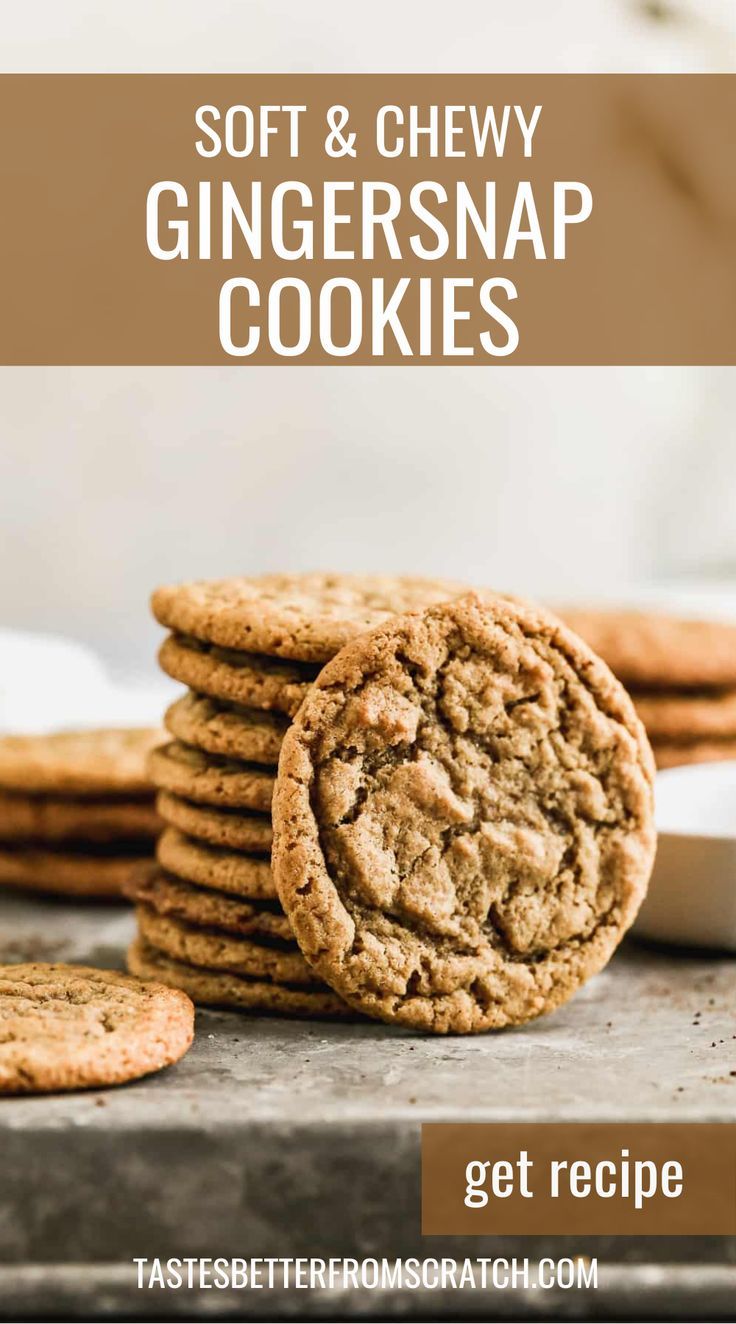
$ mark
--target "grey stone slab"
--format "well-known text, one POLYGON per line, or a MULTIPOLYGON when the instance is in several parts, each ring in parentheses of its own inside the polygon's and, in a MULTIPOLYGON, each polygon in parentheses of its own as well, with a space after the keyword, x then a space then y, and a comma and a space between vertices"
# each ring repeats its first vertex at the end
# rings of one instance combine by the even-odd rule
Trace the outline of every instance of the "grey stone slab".
MULTIPOLYGON (((524 1029, 471 1038, 428 1038, 376 1024, 332 1025, 201 1011, 195 1047, 176 1068, 121 1089, 0 1102, 0 1301, 24 1301, 26 1313, 41 1312, 55 1283, 63 1282, 66 1317, 83 1317, 95 1292, 114 1282, 109 1312, 148 1317, 152 1303, 125 1285, 134 1255, 475 1255, 475 1239, 421 1239, 418 1231, 420 1122, 435 1120, 735 1120, 736 1111, 736 963, 732 958, 651 950, 632 943, 564 1009, 524 1029)), ((125 907, 70 905, 9 896, 0 898, 0 959, 84 960, 105 965, 119 965, 133 925, 125 907)), ((642 1239, 497 1238, 490 1253, 531 1256, 588 1253, 638 1274, 672 1263, 687 1267, 726 1312, 723 1278, 736 1258, 733 1244, 717 1238, 642 1239)), ((264 1293, 215 1307, 204 1292, 202 1310, 259 1319, 265 1315, 264 1293)), ((192 1294, 169 1294, 160 1312, 194 1317, 192 1294)), ((390 1306, 423 1318, 430 1306, 416 1297, 390 1306)), ((511 1311, 508 1295, 497 1311, 511 1311)))

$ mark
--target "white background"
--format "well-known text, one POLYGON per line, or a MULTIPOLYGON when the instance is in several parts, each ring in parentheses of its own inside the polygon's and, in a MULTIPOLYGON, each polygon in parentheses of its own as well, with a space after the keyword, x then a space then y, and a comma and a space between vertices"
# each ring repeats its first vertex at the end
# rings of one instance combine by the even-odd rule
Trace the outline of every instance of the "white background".
MULTIPOLYGON (((306 368, 261 369, 240 366, 220 369, 0 369, 0 624, 65 633, 95 646, 119 672, 152 673, 156 630, 147 617, 147 592, 163 580, 276 568, 401 569, 445 574, 558 599, 621 595, 644 583, 730 583, 736 578, 734 379, 732 369, 306 368)), ((724 71, 736 68, 736 4, 731 0, 684 0, 668 5, 612 0, 354 0, 240 0, 135 0, 4 1, 0 60, 3 71, 724 71)))

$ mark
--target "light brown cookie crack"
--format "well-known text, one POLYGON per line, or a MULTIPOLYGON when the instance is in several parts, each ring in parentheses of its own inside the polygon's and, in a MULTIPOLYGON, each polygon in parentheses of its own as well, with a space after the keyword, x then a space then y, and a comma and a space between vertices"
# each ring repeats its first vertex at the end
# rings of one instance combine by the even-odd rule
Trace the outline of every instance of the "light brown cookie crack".
MULTIPOLYGON (((622 712, 617 692, 608 703, 586 683, 585 670, 545 633, 510 628, 516 663, 507 674, 511 685, 526 684, 529 692, 496 700, 492 723, 487 723, 472 682, 487 668, 487 657, 466 645, 459 629, 446 637, 444 662, 430 670, 401 650, 394 657, 406 680, 395 712, 382 715, 397 728, 370 750, 370 713, 367 741, 340 743, 328 751, 312 746, 315 774, 310 787, 311 804, 328 872, 357 923, 342 962, 365 953, 365 930, 388 948, 397 939, 391 920, 422 943, 431 940, 433 951, 406 963, 406 978, 396 997, 444 998, 448 990, 436 987, 438 962, 475 954, 482 943, 490 942, 505 962, 536 966, 557 952, 562 960, 592 941, 600 930, 619 927, 630 906, 624 878, 617 887, 615 862, 620 855, 625 874, 625 840, 632 825, 641 819, 640 791, 647 782, 628 710, 622 712), (620 770, 622 750, 640 772, 634 789, 620 770), (402 716, 412 728, 400 739, 402 716)), ((380 704, 381 667, 349 687, 340 681, 331 687, 344 712, 380 704)), ((481 1003, 504 1000, 482 979, 472 978, 468 990, 481 1003)), ((331 949, 327 943, 309 954, 317 958, 331 949)), ((503 691, 503 667, 493 677, 503 691)), ((372 983, 368 961, 364 987, 372 983)), ((503 661, 503 648, 498 646, 495 662, 503 661)), ((375 983, 383 989, 384 971, 375 983)))

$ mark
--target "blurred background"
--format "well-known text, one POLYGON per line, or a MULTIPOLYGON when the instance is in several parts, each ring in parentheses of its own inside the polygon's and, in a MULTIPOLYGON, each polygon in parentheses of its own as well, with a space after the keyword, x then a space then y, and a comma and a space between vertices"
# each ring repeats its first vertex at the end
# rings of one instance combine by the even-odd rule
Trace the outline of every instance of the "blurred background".
MULTIPOLYGON (((733 436, 736 396, 733 369, 260 368, 236 366, 193 369, 0 369, 0 525, 0 622, 6 630, 62 634, 94 650, 116 683, 133 683, 147 702, 159 702, 154 654, 160 632, 147 615, 150 588, 168 580, 277 569, 402 570, 459 577, 549 599, 661 600, 691 611, 736 616, 736 447, 733 436)), ((736 4, 731 0, 456 0, 450 10, 441 0, 378 0, 348 7, 336 0, 145 0, 97 4, 89 0, 30 0, 6 14, 0 63, 4 72, 133 71, 592 71, 721 72, 736 69, 736 4)), ((12 665, 1 682, 8 697, 12 665)))

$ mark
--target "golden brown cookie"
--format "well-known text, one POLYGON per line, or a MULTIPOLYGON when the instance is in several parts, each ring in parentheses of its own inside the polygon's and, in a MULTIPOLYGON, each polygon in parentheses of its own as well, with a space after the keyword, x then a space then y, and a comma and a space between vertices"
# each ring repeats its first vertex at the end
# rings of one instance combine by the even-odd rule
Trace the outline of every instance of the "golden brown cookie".
POLYGON ((184 743, 213 754, 276 767, 284 734, 288 726, 288 720, 281 715, 238 706, 189 692, 173 703, 166 712, 165 725, 173 736, 184 743))
POLYGON ((304 960, 294 941, 289 944, 273 939, 269 940, 240 935, 236 936, 214 929, 203 929, 168 915, 162 915, 147 905, 140 904, 135 908, 139 933, 149 945, 176 960, 210 969, 223 970, 240 975, 301 986, 309 986, 321 983, 304 960))
POLYGON ((70 896, 94 898, 119 898, 132 870, 151 860, 151 851, 113 854, 79 850, 74 852, 23 846, 0 848, 0 883, 26 890, 70 896))
POLYGON ((269 814, 275 781, 275 771, 205 754, 199 750, 175 741, 151 751, 148 762, 148 768, 151 779, 157 788, 166 790, 180 797, 219 808, 241 808, 269 814))
POLYGON ((120 840, 153 840, 162 826, 151 798, 120 800, 112 798, 78 799, 0 792, 0 841, 31 841, 49 843, 76 841, 104 843, 120 840))
POLYGON ((0 1094, 23 1094, 106 1086, 127 1082, 172 1064, 183 1056, 192 1042, 194 1009, 189 997, 161 983, 143 982, 120 973, 73 965, 33 963, 0 967, 0 1094))
POLYGON ((309 662, 320 662, 329 659, 351 638, 397 614, 447 600, 467 591, 467 587, 451 581, 396 576, 311 573, 291 575, 279 574, 193 582, 159 588, 152 596, 152 609, 157 620, 169 629, 221 647, 309 662))
POLYGON ((736 760, 736 740, 732 739, 683 742, 655 741, 653 747, 657 767, 661 769, 692 764, 732 760, 736 760))
POLYGON ((700 740, 736 738, 736 690, 718 690, 687 693, 664 691, 657 692, 635 692, 631 694, 638 714, 645 726, 650 739, 674 742, 694 742, 700 740))
POLYGON ((270 816, 253 812, 219 809, 197 804, 162 790, 157 796, 156 805, 161 820, 189 835, 213 845, 260 854, 269 855, 272 843, 272 828, 270 816))
POLYGON ((129 899, 145 904, 161 915, 183 920, 191 925, 243 935, 260 935, 294 943, 294 936, 286 917, 277 903, 252 903, 243 899, 188 883, 153 866, 141 870, 132 876, 125 890, 129 899))
POLYGON ((0 738, 0 788, 6 791, 43 795, 85 797, 144 795, 152 790, 146 770, 146 759, 149 752, 162 738, 160 731, 145 729, 106 729, 62 732, 43 735, 13 735, 0 738))
POLYGON ((370 1015, 437 1032, 469 1032, 520 1023, 563 1004, 584 981, 603 967, 634 918, 647 887, 655 849, 652 754, 628 695, 601 661, 548 613, 509 601, 472 596, 393 621, 353 641, 322 671, 284 741, 275 800, 273 866, 279 895, 305 956, 319 975, 352 1005, 370 1015))
POLYGON ((158 656, 159 664, 166 674, 204 695, 262 710, 271 710, 291 717, 296 713, 319 669, 318 665, 296 664, 273 658, 219 648, 185 636, 171 635, 163 641, 158 656))
POLYGON ((198 885, 253 900, 271 900, 277 897, 269 860, 225 850, 190 838, 175 828, 168 828, 161 834, 156 847, 157 860, 163 869, 198 885))
POLYGON ((626 685, 660 689, 720 687, 736 686, 736 625, 676 618, 658 614, 632 611, 564 609, 559 613, 569 628, 580 635, 626 685))
POLYGON ((239 976, 228 972, 207 970, 172 960, 138 937, 128 951, 128 967, 131 973, 160 981, 172 987, 184 989, 197 1005, 226 1007, 246 1011, 255 1011, 284 1016, 348 1020, 357 1019, 355 1013, 330 990, 320 987, 297 987, 239 976))

